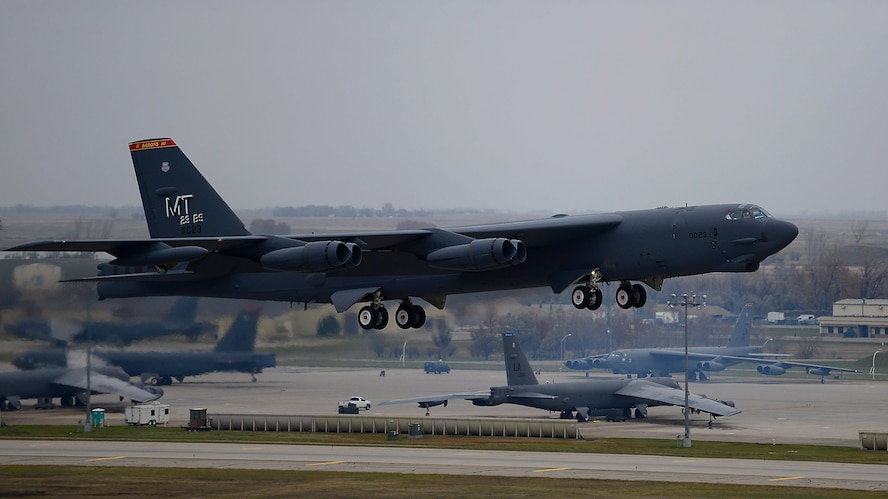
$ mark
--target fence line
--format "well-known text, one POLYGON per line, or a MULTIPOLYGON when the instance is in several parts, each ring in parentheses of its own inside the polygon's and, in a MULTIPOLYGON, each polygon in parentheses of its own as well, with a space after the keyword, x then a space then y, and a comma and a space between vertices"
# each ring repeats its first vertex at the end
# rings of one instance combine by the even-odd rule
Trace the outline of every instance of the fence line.
POLYGON ((427 418, 358 415, 270 415, 248 414, 210 414, 210 425, 213 430, 234 431, 269 431, 347 433, 376 433, 385 434, 391 432, 401 433, 418 432, 427 435, 458 436, 486 436, 579 439, 580 433, 575 420, 554 420, 511 418, 427 418))

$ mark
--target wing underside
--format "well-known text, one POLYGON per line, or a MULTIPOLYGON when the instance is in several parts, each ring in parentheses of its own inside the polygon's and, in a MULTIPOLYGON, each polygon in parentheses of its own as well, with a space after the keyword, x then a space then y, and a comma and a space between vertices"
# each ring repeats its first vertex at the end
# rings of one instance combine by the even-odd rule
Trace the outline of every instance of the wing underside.
POLYGON ((139 402, 146 402, 159 398, 161 394, 150 392, 126 381, 93 371, 90 374, 89 380, 87 380, 85 369, 72 369, 67 371, 53 381, 55 384, 73 387, 85 390, 89 387, 94 392, 115 394, 139 402))
MULTIPOLYGON (((672 388, 651 381, 635 379, 614 393, 617 395, 652 400, 662 404, 684 406, 684 391, 672 388)), ((724 403, 695 394, 688 394, 688 406, 694 409, 721 416, 729 416, 737 414, 741 411, 724 403)))

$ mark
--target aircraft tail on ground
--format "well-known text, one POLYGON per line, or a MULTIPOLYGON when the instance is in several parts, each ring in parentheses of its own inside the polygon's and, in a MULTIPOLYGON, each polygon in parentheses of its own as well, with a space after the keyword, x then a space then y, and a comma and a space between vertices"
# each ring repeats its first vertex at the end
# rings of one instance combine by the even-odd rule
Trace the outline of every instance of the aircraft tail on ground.
POLYGON ((735 324, 726 347, 748 347, 750 344, 750 334, 752 319, 752 304, 746 304, 742 309, 735 324))
POLYGON ((506 371, 507 375, 507 383, 510 386, 525 385, 534 385, 539 384, 527 359, 517 340, 515 333, 511 332, 507 332, 503 334, 503 347, 506 371))
POLYGON ((171 138, 160 138, 133 142, 129 145, 151 238, 182 237, 203 237, 249 235, 242 222, 184 154, 171 138))
POLYGON ((186 296, 177 299, 168 312, 165 318, 165 322, 171 326, 176 327, 185 327, 191 325, 195 322, 199 298, 186 296))
POLYGON ((239 314, 229 329, 216 345, 213 352, 240 353, 249 353, 254 351, 255 341, 257 334, 257 324, 261 309, 255 306, 250 306, 243 309, 239 314))

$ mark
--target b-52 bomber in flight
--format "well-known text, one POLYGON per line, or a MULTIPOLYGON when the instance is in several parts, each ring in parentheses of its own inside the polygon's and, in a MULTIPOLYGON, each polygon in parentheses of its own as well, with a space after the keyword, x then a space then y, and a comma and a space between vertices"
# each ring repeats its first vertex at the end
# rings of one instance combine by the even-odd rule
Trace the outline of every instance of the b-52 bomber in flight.
POLYGON ((448 228, 342 233, 319 233, 284 236, 252 234, 171 138, 140 140, 129 144, 150 235, 149 239, 58 240, 21 244, 6 251, 52 251, 107 252, 115 259, 99 266, 99 275, 75 280, 96 282, 99 299, 144 296, 198 296, 331 304, 341 313, 357 303, 365 303, 357 315, 363 329, 384 329, 390 319, 383 302, 400 300, 393 318, 401 329, 421 327, 426 319, 423 307, 412 302, 416 298, 443 309, 446 295, 548 286, 557 294, 573 286, 571 300, 576 309, 598 309, 602 302, 602 283, 617 283, 616 302, 622 308, 642 307, 648 298, 645 285, 659 292, 665 278, 714 272, 754 272, 763 260, 787 246, 798 234, 797 227, 752 204, 726 204, 616 212, 448 228))

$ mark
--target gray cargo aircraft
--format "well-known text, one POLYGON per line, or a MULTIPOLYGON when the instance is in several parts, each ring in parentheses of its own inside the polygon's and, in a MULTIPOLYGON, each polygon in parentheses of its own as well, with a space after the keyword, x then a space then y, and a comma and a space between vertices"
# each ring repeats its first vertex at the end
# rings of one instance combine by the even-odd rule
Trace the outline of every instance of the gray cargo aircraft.
POLYGON ((149 229, 150 239, 47 241, 22 244, 6 251, 67 251, 108 252, 115 259, 99 266, 99 275, 75 280, 96 281, 99 298, 170 295, 220 297, 312 303, 332 303, 339 313, 360 302, 368 303, 358 312, 358 322, 363 329, 383 329, 388 322, 385 300, 401 300, 394 317, 399 328, 421 327, 426 319, 424 309, 412 301, 415 297, 443 309, 446 295, 548 286, 557 294, 572 286, 571 301, 579 309, 597 309, 602 303, 601 283, 617 283, 616 304, 625 309, 644 306, 648 295, 643 284, 659 292, 665 278, 714 272, 754 272, 765 258, 786 247, 798 234, 797 227, 752 204, 726 204, 605 213, 452 228, 280 236, 251 234, 171 138, 136 141, 129 145, 149 229))
MULTIPOLYGON (((833 371, 855 373, 860 370, 781 360, 766 360, 761 346, 749 346, 749 341, 751 325, 752 305, 748 303, 741 312, 726 346, 722 347, 693 347, 688 349, 689 372, 688 380, 708 380, 711 372, 725 371, 726 367, 740 363, 758 363, 757 372, 766 375, 781 375, 793 367, 800 367, 805 369, 807 373, 821 376, 821 381, 833 371)), ((633 349, 616 350, 610 353, 565 361, 567 368, 587 371, 593 368, 601 368, 608 369, 617 374, 635 375, 639 377, 654 376, 667 377, 674 373, 685 372, 685 357, 683 348, 639 348, 633 349)))
MULTIPOLYGON (((140 376, 142 380, 153 385, 170 385, 175 377, 181 383, 186 376, 195 376, 211 372, 243 372, 252 374, 252 380, 256 381, 255 374, 266 368, 275 367, 276 362, 274 353, 261 354, 253 353, 260 308, 251 306, 242 310, 227 332, 211 352, 172 352, 150 351, 108 350, 94 350, 93 355, 109 364, 121 367, 129 376, 140 376)), ((36 350, 23 353, 13 360, 13 364, 22 369, 32 369, 64 365, 68 355, 64 350, 36 350)))
MULTIPOLYGON (((507 386, 493 387, 486 391, 482 391, 434 395, 388 401, 379 404, 417 403, 422 409, 446 404, 448 400, 460 399, 469 400, 476 406, 492 406, 508 403, 559 412, 562 419, 572 418, 575 410, 577 420, 583 422, 594 416, 614 417, 615 412, 620 416, 616 419, 624 419, 634 413, 635 418, 646 418, 648 407, 665 405, 684 406, 684 391, 675 380, 662 378, 642 379, 593 379, 562 383, 544 384, 539 383, 514 333, 508 332, 503 334, 504 357, 507 376, 507 386)), ((740 412, 731 401, 719 401, 690 393, 688 403, 690 408, 718 416, 730 416, 740 412)))
POLYGON ((34 398, 38 399, 35 409, 54 409, 53 398, 59 398, 61 406, 66 407, 85 405, 88 389, 95 394, 114 394, 140 402, 155 400, 163 395, 163 390, 156 387, 140 387, 129 382, 129 376, 118 367, 97 365, 90 368, 89 380, 86 367, 56 367, 25 371, 0 372, 0 410, 17 410, 21 408, 21 400, 34 398))
POLYGON ((192 340, 204 333, 217 330, 214 324, 194 321, 199 299, 195 297, 183 297, 176 301, 163 320, 146 322, 126 321, 74 321, 51 319, 26 319, 7 326, 7 331, 20 338, 51 342, 58 345, 65 345, 72 342, 114 343, 128 345, 134 341, 178 334, 183 334, 192 340))

